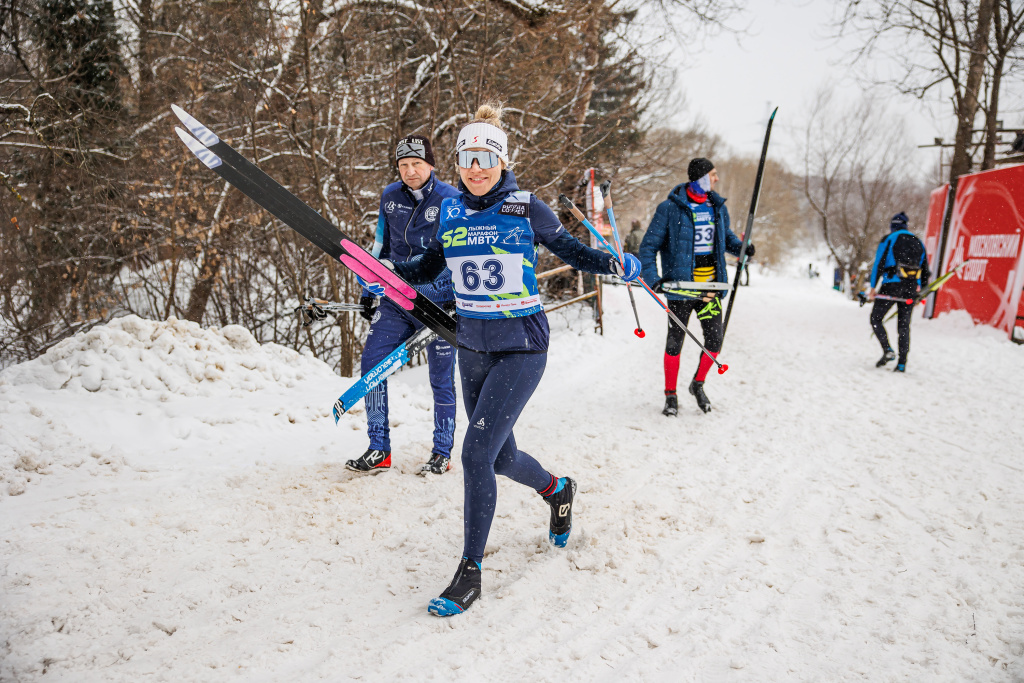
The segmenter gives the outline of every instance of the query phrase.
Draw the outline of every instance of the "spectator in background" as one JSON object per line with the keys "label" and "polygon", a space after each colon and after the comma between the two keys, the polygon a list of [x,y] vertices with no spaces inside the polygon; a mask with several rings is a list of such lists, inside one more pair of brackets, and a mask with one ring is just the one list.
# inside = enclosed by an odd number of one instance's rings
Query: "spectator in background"
{"label": "spectator in background", "polygon": [[627,235],[624,242],[623,248],[627,253],[637,254],[642,240],[645,233],[641,226],[641,222],[637,220],[633,220],[631,226],[631,230]]}

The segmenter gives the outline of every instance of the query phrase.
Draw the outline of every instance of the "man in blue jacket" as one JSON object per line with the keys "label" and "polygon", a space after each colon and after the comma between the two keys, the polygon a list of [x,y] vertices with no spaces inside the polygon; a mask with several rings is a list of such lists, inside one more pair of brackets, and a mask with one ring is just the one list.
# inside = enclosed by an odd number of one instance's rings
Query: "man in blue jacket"
{"label": "man in blue jacket", "polygon": [[[386,186],[380,201],[378,221],[372,253],[378,258],[401,262],[406,261],[426,251],[435,231],[442,200],[460,194],[457,189],[437,179],[434,173],[434,158],[430,141],[422,135],[410,135],[399,141],[396,150],[396,162],[401,181]],[[427,347],[430,380],[434,401],[433,452],[420,473],[442,474],[449,470],[456,415],[454,384],[455,349],[440,337]],[[361,370],[364,374],[376,366],[403,341],[423,326],[390,301],[365,290],[360,302],[363,306],[362,316],[372,322],[361,360]],[[388,383],[384,380],[366,395],[365,404],[370,444],[364,455],[345,463],[350,470],[377,473],[391,468],[391,448],[388,418]],[[450,312],[454,312],[454,296],[450,270],[445,269],[432,283],[416,287],[417,291]]]}
{"label": "man in blue jacket", "polygon": [[[712,162],[705,158],[695,158],[688,165],[688,182],[676,186],[658,207],[639,248],[643,280],[657,283],[654,288],[667,296],[669,308],[684,324],[688,322],[691,312],[696,312],[702,329],[705,347],[716,357],[723,342],[722,306],[720,294],[703,290],[689,282],[727,282],[725,252],[739,256],[743,242],[731,231],[729,215],[724,198],[712,191],[719,178]],[[665,390],[666,400],[663,415],[674,416],[678,413],[676,389],[681,348],[685,337],[683,331],[670,318],[664,358]],[[711,404],[702,387],[713,361],[702,353],[698,368],[689,386],[689,393],[694,396],[700,409],[705,413],[711,411]],[[751,242],[747,248],[747,256],[753,256],[755,249]],[[661,272],[659,276],[656,257],[661,254]]]}
{"label": "man in blue jacket", "polygon": [[[882,347],[883,354],[875,367],[882,367],[896,358],[882,322],[887,311],[896,303],[898,310],[897,328],[899,355],[895,371],[904,373],[910,345],[910,326],[913,308],[918,292],[929,284],[930,273],[925,248],[921,240],[908,230],[908,216],[901,211],[893,217],[890,224],[890,234],[883,238],[878,246],[871,274],[871,288],[867,296],[868,300],[874,300],[870,320],[872,328]],[[876,289],[880,278],[881,284],[877,293],[885,298],[876,298]],[[909,305],[905,300],[913,300]]]}

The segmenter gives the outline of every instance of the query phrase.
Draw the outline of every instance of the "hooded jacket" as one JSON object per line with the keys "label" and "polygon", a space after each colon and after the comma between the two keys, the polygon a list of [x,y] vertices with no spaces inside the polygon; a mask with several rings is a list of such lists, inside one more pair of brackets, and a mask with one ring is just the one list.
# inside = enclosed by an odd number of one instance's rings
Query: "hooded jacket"
{"label": "hooded jacket", "polygon": [[[659,205],[641,242],[638,255],[642,265],[642,276],[645,281],[652,284],[661,281],[692,280],[694,259],[694,222],[686,192],[687,183],[678,184],[669,194],[668,198]],[[715,226],[714,254],[716,261],[716,281],[726,282],[725,252],[738,256],[742,248],[742,241],[730,230],[730,219],[724,198],[713,191],[709,191],[707,200],[713,209]],[[661,254],[661,273],[659,277],[656,255]],[[668,293],[669,300],[683,298]]]}

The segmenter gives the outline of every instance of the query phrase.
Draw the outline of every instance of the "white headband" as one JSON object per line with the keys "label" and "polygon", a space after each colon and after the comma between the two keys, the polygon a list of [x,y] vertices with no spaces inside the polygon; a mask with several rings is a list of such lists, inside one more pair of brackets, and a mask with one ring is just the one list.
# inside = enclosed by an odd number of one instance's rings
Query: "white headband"
{"label": "white headband", "polygon": [[492,151],[508,164],[509,163],[507,134],[500,129],[490,124],[482,122],[475,122],[467,125],[460,131],[456,148],[456,153],[466,148],[473,147],[481,147]]}

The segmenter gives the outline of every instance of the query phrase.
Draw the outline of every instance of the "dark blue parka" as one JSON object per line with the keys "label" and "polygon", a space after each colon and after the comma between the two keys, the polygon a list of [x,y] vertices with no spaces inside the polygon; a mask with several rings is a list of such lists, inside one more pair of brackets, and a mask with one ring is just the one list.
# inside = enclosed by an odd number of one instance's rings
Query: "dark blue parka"
{"label": "dark blue parka", "polygon": [[[652,285],[659,281],[691,281],[693,277],[694,251],[694,222],[686,192],[687,182],[676,186],[662,203],[658,206],[640,246],[638,255],[642,265],[642,278]],[[742,241],[730,230],[730,219],[724,198],[710,190],[707,200],[714,212],[715,229],[714,252],[716,260],[716,281],[726,282],[725,252],[738,256],[742,248]],[[656,255],[661,254],[661,273],[659,276]],[[668,299],[684,299],[678,295],[667,294]]]}
{"label": "dark blue parka", "polygon": [[[424,198],[417,203],[410,189],[401,181],[388,185],[381,196],[376,233],[372,253],[379,258],[385,258],[395,262],[406,261],[427,251],[435,232],[442,199],[461,194],[456,188],[437,179],[433,172],[422,188]],[[417,286],[417,290],[435,303],[445,303],[453,301],[454,297],[450,271],[446,268],[431,283]]]}

